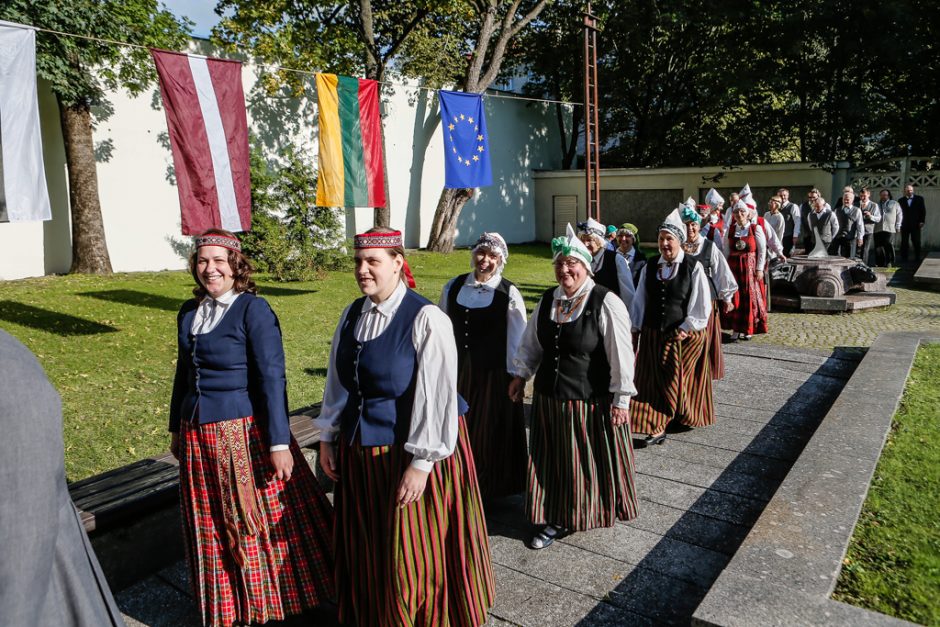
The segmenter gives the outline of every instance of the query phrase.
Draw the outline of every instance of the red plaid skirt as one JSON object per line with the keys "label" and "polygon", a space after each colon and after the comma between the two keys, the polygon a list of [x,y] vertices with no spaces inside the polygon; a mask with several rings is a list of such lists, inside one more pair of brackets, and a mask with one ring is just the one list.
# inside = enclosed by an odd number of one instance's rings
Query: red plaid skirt
{"label": "red plaid skirt", "polygon": [[332,536],[333,509],[292,436],[289,447],[295,462],[290,481],[273,480],[268,450],[252,417],[199,425],[181,425],[180,477],[181,507],[191,580],[199,602],[203,625],[226,626],[236,623],[262,623],[302,612],[334,597]]}
{"label": "red plaid skirt", "polygon": [[764,281],[755,277],[756,259],[756,253],[751,252],[743,254],[733,253],[729,255],[728,260],[729,266],[738,284],[739,288],[733,297],[734,308],[730,313],[721,313],[721,324],[722,328],[748,335],[768,333],[768,319]]}

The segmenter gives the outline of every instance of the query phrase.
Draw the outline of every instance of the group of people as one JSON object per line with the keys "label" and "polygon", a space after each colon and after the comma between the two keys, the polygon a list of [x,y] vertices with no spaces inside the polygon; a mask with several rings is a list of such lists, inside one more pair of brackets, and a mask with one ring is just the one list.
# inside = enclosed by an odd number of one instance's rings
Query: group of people
{"label": "group of people", "polygon": [[[702,205],[688,199],[667,216],[656,232],[658,256],[644,255],[634,224],[608,227],[591,218],[551,241],[555,285],[542,294],[529,317],[519,290],[502,275],[510,253],[499,233],[484,233],[472,248],[469,270],[446,283],[436,304],[417,294],[399,231],[377,227],[355,237],[355,278],[362,296],[344,309],[333,335],[321,413],[315,422],[321,432],[319,464],[336,485],[331,505],[289,431],[283,343],[277,317],[264,299],[257,297],[249,263],[233,233],[214,228],[198,238],[189,264],[196,287],[178,315],[178,360],[170,411],[171,451],[179,458],[184,532],[193,582],[205,625],[267,622],[335,601],[341,621],[362,625],[427,624],[479,625],[485,622],[495,591],[483,503],[524,492],[526,517],[535,527],[527,545],[543,550],[562,535],[630,520],[638,514],[633,448],[664,443],[669,425],[686,430],[715,423],[712,382],[724,375],[722,344],[767,332],[770,264],[817,234],[831,252],[894,255],[883,234],[897,231],[904,209],[888,197],[875,204],[863,188],[856,208],[851,189],[834,212],[814,189],[805,208],[797,207],[780,188],[761,217],[748,185],[727,203],[713,188]],[[533,378],[530,432],[527,440],[522,396]]]}

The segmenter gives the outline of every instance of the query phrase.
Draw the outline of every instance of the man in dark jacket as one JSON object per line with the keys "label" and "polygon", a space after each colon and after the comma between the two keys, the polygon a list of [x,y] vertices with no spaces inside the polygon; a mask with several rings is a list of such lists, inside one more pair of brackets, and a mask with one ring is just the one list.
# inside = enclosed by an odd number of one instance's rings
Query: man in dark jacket
{"label": "man in dark jacket", "polygon": [[0,370],[4,375],[4,390],[0,397],[0,500],[0,624],[21,626],[83,626],[108,627],[124,625],[76,510],[69,496],[65,476],[63,453],[61,400],[30,351],[6,332],[0,330]]}
{"label": "man in dark jacket", "polygon": [[902,261],[907,261],[908,257],[909,242],[913,245],[915,261],[919,261],[921,257],[921,233],[926,221],[926,212],[924,198],[919,195],[915,195],[913,185],[907,184],[904,189],[904,194],[898,201],[902,209],[904,218],[901,229],[901,243],[900,254]]}

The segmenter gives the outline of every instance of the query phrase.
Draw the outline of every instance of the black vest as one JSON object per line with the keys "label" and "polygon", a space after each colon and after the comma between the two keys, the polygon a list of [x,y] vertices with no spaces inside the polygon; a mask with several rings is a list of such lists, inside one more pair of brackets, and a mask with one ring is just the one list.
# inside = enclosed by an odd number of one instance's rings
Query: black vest
{"label": "black vest", "polygon": [[603,255],[603,262],[600,270],[594,274],[594,280],[596,284],[606,288],[615,294],[620,296],[619,284],[617,270],[617,253],[605,248]]}
{"label": "black vest", "polygon": [[[834,211],[825,212],[818,214],[814,211],[809,214],[807,219],[809,227],[809,232],[813,234],[813,238],[815,239],[814,229],[819,229],[820,236],[825,244],[831,243],[831,239],[827,239],[829,234],[828,225],[830,220],[839,218],[833,215]],[[819,216],[825,215],[824,219]]]}
{"label": "black vest", "polygon": [[647,298],[643,324],[644,328],[656,329],[663,332],[672,332],[680,326],[686,318],[691,297],[692,287],[692,274],[697,261],[686,254],[676,270],[675,277],[667,281],[660,280],[657,275],[657,266],[651,263],[647,268],[646,279],[646,290]]}
{"label": "black vest", "polygon": [[717,299],[717,289],[715,284],[714,275],[715,270],[712,264],[712,257],[711,250],[714,244],[711,240],[705,239],[702,247],[698,255],[691,255],[688,253],[685,255],[699,262],[702,266],[708,279],[711,290],[713,300]]}
{"label": "black vest", "polygon": [[795,206],[793,202],[788,202],[779,210],[784,217],[785,223],[783,237],[785,241],[788,238],[792,238],[795,226],[794,219],[792,213],[793,209]]}
{"label": "black vest", "polygon": [[469,357],[474,368],[489,371],[495,370],[506,371],[507,315],[509,304],[509,291],[512,283],[503,278],[494,291],[493,300],[488,307],[473,309],[467,308],[457,303],[457,297],[470,273],[456,277],[447,295],[447,311],[452,322],[457,347],[459,368],[463,368],[465,360]]}
{"label": "black vest", "polygon": [[558,324],[551,320],[550,315],[553,305],[553,288],[546,291],[540,301],[536,335],[543,350],[543,356],[535,377],[534,388],[538,393],[560,400],[581,400],[606,398],[609,394],[610,380],[610,368],[599,327],[599,319],[603,301],[609,290],[596,284],[587,297],[588,301],[578,318],[573,322]]}
{"label": "black vest", "polygon": [[852,219],[849,214],[848,215],[844,209],[844,205],[840,205],[834,212],[836,215],[839,225],[839,230],[836,236],[837,239],[855,239],[852,235],[857,227],[855,226],[861,219],[861,215],[860,211],[856,219]]}

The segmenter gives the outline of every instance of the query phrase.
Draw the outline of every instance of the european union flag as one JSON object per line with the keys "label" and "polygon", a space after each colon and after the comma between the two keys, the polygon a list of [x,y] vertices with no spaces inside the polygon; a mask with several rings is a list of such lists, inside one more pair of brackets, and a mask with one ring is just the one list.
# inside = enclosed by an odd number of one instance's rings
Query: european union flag
{"label": "european union flag", "polygon": [[492,185],[492,176],[482,95],[441,90],[439,92],[445,154],[445,188],[471,188]]}

